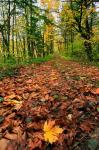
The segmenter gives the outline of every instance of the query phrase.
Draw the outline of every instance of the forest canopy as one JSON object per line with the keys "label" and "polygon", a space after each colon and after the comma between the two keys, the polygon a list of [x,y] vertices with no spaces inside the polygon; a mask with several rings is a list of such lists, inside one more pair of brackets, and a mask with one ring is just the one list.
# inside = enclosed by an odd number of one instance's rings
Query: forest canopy
{"label": "forest canopy", "polygon": [[43,57],[47,56],[52,53],[57,52],[66,56],[75,57],[80,57],[90,61],[97,61],[99,58],[99,12],[97,8],[99,6],[97,2],[94,0],[52,0],[54,1],[48,0],[0,0],[0,54],[1,58],[0,59],[0,63],[5,62],[11,60],[17,62],[28,60],[29,61],[34,58]]}

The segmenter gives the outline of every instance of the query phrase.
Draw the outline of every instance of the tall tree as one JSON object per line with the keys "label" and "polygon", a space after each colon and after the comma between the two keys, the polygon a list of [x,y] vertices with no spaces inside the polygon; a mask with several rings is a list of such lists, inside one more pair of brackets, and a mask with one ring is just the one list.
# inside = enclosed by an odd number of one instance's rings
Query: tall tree
{"label": "tall tree", "polygon": [[71,4],[70,7],[72,11],[74,22],[74,28],[75,28],[77,32],[79,32],[84,40],[85,51],[86,51],[88,59],[91,61],[93,60],[93,56],[92,47],[91,39],[93,35],[93,29],[92,31],[93,21],[93,16],[95,12],[95,10],[93,0],[71,0]]}

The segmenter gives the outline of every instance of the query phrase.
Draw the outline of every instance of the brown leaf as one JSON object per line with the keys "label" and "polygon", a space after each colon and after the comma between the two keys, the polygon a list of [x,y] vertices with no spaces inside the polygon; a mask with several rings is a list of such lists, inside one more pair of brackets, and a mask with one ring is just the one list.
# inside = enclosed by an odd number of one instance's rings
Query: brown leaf
{"label": "brown leaf", "polygon": [[6,133],[6,135],[4,137],[10,140],[16,140],[17,138],[17,134],[12,134],[14,133],[9,134],[11,133]]}
{"label": "brown leaf", "polygon": [[92,123],[89,121],[87,121],[83,123],[80,125],[81,130],[88,133],[94,128]]}
{"label": "brown leaf", "polygon": [[0,141],[0,150],[6,150],[7,146],[8,146],[9,140],[8,140],[4,138],[3,137]]}
{"label": "brown leaf", "polygon": [[40,148],[41,150],[42,142],[37,138],[33,139],[35,140],[29,139],[28,147],[31,149],[29,150],[32,150],[36,148]]}

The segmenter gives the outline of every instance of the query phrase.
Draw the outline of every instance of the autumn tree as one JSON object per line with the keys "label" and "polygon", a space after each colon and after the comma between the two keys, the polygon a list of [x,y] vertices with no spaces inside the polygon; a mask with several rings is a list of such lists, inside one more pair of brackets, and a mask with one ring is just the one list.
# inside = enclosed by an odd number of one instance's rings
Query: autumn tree
{"label": "autumn tree", "polygon": [[46,10],[43,9],[38,6],[38,4],[37,0],[7,0],[9,1],[3,0],[4,1],[0,2],[0,36],[2,42],[1,43],[1,52],[4,57],[4,60],[8,59],[12,59],[12,57],[15,57],[20,63],[20,60],[18,59],[24,60],[28,58],[29,59],[40,57],[43,57],[44,55],[44,45],[43,26],[44,22],[48,22],[49,18],[48,17],[45,13]]}
{"label": "autumn tree", "polygon": [[[61,32],[61,34],[64,40],[64,46],[65,50],[69,51],[68,50],[68,45],[70,41],[72,45],[73,43],[73,41],[74,35],[73,37],[74,33],[73,24],[74,19],[73,21],[73,15],[71,9],[70,9],[68,4],[66,2],[64,5],[63,3],[62,10],[59,15],[60,19],[59,24]],[[73,45],[72,46],[72,52],[73,50]]]}
{"label": "autumn tree", "polygon": [[71,0],[70,8],[71,8],[73,16],[74,22],[73,27],[74,25],[75,30],[79,33],[80,33],[81,37],[85,40],[84,41],[85,50],[87,54],[88,60],[92,61],[93,59],[93,55],[92,46],[91,39],[93,35],[93,19],[95,11],[95,9],[94,4],[92,0],[75,0],[73,1]]}
{"label": "autumn tree", "polygon": [[41,0],[41,5],[45,10],[45,15],[48,19],[49,20],[51,21],[48,23],[44,23],[44,38],[45,48],[45,52],[49,53],[53,53],[55,47],[54,46],[55,31],[55,11],[56,13],[58,9],[60,4],[60,1],[54,0],[55,1],[47,0]]}

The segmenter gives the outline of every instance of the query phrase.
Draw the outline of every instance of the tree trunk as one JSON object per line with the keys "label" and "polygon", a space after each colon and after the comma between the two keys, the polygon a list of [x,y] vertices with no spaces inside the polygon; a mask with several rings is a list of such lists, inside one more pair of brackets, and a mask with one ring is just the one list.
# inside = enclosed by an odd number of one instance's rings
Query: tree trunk
{"label": "tree trunk", "polygon": [[24,61],[26,58],[26,44],[25,37],[23,37],[23,55]]}
{"label": "tree trunk", "polygon": [[7,56],[9,59],[10,53],[10,0],[8,0],[8,7],[9,5],[8,12],[8,25],[7,38],[8,43],[7,46]]}
{"label": "tree trunk", "polygon": [[87,55],[87,57],[89,61],[93,61],[92,46],[92,44],[90,42],[86,41],[84,42],[85,50],[85,51]]}
{"label": "tree trunk", "polygon": [[15,43],[15,36],[14,31],[15,23],[16,19],[15,21],[16,17],[16,7],[15,0],[14,0],[13,4],[14,10],[13,15],[13,19],[12,32],[12,49],[13,55],[14,57],[14,53]]}
{"label": "tree trunk", "polygon": [[71,28],[71,35],[70,33],[71,37],[71,48],[73,54],[74,45],[73,47],[74,38],[74,34]]}
{"label": "tree trunk", "polygon": [[43,56],[44,58],[46,54],[45,51],[45,47],[44,43],[45,45],[44,37],[44,33],[43,31],[43,35],[42,38],[43,36],[42,42],[43,46],[42,44],[43,48]]}

